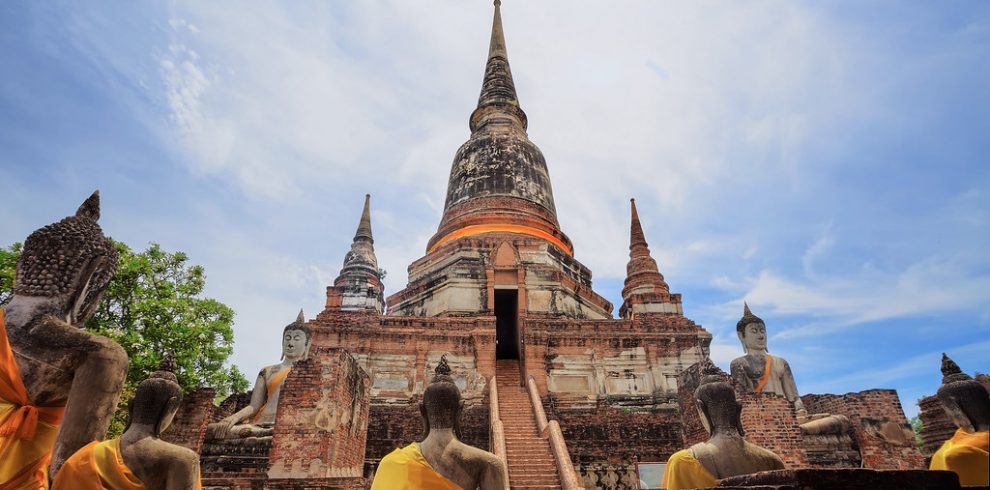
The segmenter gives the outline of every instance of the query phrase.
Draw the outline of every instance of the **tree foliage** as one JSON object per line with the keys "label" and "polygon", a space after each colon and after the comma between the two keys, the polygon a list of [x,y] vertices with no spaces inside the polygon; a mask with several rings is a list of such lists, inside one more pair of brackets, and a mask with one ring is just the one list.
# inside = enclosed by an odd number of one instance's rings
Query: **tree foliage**
{"label": "tree foliage", "polygon": [[22,243],[15,243],[7,248],[0,248],[0,306],[4,305],[9,301],[12,296],[13,286],[16,274],[16,265],[21,252]]}
{"label": "tree foliage", "polygon": [[[203,267],[189,264],[187,255],[181,252],[169,253],[153,242],[144,252],[136,253],[122,243],[114,242],[120,254],[117,272],[108,287],[95,315],[85,325],[88,330],[108,337],[119,343],[127,353],[130,361],[124,392],[110,431],[111,435],[121,432],[126,418],[126,404],[139,383],[156,370],[165,351],[172,352],[179,366],[178,379],[186,392],[201,386],[214,387],[220,397],[247,389],[247,381],[235,365],[226,368],[225,364],[233,349],[233,310],[220,302],[203,296],[206,277]],[[16,244],[0,253],[0,298],[5,298],[12,286],[13,275],[7,283],[7,262],[15,264],[20,250]]]}
{"label": "tree foliage", "polygon": [[916,446],[921,449],[924,443],[923,436],[922,438],[923,423],[921,420],[919,415],[915,415],[915,416],[911,418],[909,422],[914,433]]}

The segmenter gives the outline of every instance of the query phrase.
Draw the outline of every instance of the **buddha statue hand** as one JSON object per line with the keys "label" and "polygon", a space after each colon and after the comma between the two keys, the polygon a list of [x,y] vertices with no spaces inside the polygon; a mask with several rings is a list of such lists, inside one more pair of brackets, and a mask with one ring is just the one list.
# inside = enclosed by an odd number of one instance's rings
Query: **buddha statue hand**
{"label": "buddha statue hand", "polygon": [[209,424],[207,427],[206,435],[207,439],[220,440],[228,438],[230,429],[239,421],[233,417],[235,416],[229,416],[217,422]]}

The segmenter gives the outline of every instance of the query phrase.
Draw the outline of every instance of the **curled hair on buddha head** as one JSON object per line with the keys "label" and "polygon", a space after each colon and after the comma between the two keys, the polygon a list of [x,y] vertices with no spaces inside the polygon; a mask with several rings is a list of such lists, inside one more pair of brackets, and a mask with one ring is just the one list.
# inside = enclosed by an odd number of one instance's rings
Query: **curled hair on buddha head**
{"label": "curled hair on buddha head", "polygon": [[306,322],[303,310],[301,308],[296,319],[296,320],[289,324],[284,327],[283,332],[283,336],[286,332],[294,330],[302,331],[306,337],[307,343],[311,338],[311,331]]}
{"label": "curled hair on buddha head", "polygon": [[741,406],[736,399],[735,392],[729,381],[729,377],[713,363],[710,359],[706,359],[702,366],[700,383],[694,394],[695,399],[704,415],[708,420],[710,429],[713,435],[716,428],[725,428],[729,427],[737,429],[740,436],[745,436],[740,420]]}
{"label": "curled hair on buddha head", "polygon": [[167,426],[163,427],[162,423],[168,415],[177,410],[182,398],[183,391],[177,380],[175,373],[177,369],[177,364],[171,352],[167,352],[159,365],[159,369],[139,384],[132,399],[129,403],[129,416],[125,431],[133,424],[154,425],[153,433],[156,438]]}
{"label": "curled hair on buddha head", "polygon": [[425,420],[427,432],[432,428],[439,429],[446,429],[451,428],[455,429],[455,435],[458,431],[458,421],[461,404],[460,391],[451,375],[451,369],[444,354],[441,358],[434,371],[433,379],[424,391],[421,408]]}
{"label": "curled hair on buddha head", "polygon": [[943,353],[941,364],[941,371],[943,375],[942,383],[936,395],[940,402],[951,417],[958,424],[962,421],[952,417],[953,413],[962,415],[971,427],[961,427],[971,432],[976,430],[976,424],[987,424],[990,417],[990,395],[982,384],[963,372],[953,360]]}
{"label": "curled hair on buddha head", "polygon": [[80,207],[74,215],[36,230],[27,237],[16,270],[14,294],[26,296],[55,297],[72,293],[66,308],[80,307],[76,317],[84,321],[95,311],[100,298],[116,271],[118,253],[112,241],[104,235],[98,223],[100,216],[100,204],[99,191],[95,191]]}
{"label": "curled hair on buddha head", "polygon": [[744,300],[744,310],[742,318],[737,322],[737,332],[742,332],[746,326],[752,323],[758,323],[765,324],[765,322],[759,317],[752,313],[746,302]]}

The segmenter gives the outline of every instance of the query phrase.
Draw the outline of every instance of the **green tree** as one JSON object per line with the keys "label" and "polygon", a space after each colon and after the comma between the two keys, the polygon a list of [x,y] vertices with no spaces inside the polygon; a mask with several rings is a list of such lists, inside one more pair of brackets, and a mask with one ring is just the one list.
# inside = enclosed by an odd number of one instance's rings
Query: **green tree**
{"label": "green tree", "polygon": [[[225,363],[233,350],[233,310],[220,302],[203,296],[206,276],[203,267],[189,264],[187,255],[181,252],[169,253],[153,242],[145,252],[136,253],[122,243],[114,242],[120,254],[117,272],[107,289],[96,313],[86,324],[87,330],[104,335],[118,342],[126,351],[130,359],[125,389],[110,429],[110,436],[121,433],[126,419],[126,404],[139,383],[156,370],[165,351],[173,352],[179,367],[178,380],[187,392],[203,385],[215,388],[219,397],[246,390],[248,382],[236,366],[225,367]],[[5,281],[6,275],[5,260],[15,263],[20,250],[16,244],[0,254],[0,280]],[[0,296],[9,290],[7,281],[0,284]]]}
{"label": "green tree", "polygon": [[916,446],[920,449],[923,446],[924,442],[922,435],[923,425],[919,415],[915,415],[915,416],[911,418],[909,422],[914,433]]}
{"label": "green tree", "polygon": [[16,265],[21,252],[22,243],[15,243],[7,248],[0,248],[0,306],[4,305],[11,299],[16,272]]}

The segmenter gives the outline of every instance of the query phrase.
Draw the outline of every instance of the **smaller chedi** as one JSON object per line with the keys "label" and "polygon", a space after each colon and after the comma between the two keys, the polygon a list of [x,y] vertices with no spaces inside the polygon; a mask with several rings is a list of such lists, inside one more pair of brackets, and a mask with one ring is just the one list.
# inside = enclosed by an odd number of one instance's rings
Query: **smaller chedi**
{"label": "smaller chedi", "polygon": [[95,441],[83,447],[66,461],[54,481],[52,490],[162,490],[199,488],[199,456],[192,450],[160,440],[160,435],[172,422],[182,399],[182,391],[175,374],[177,366],[171,354],[167,352],[158,370],[140,384],[129,404],[129,418],[124,432],[120,437],[100,442]]}
{"label": "smaller chedi", "polygon": [[123,387],[128,360],[125,351],[110,339],[85,331],[82,327],[94,314],[117,267],[117,251],[98,223],[100,216],[99,192],[94,192],[73,215],[39,229],[27,237],[17,266],[13,296],[0,311],[0,488],[43,489],[48,487],[49,467],[53,476],[67,458],[89,442],[104,437]]}
{"label": "smaller chedi", "polygon": [[955,362],[943,353],[941,370],[943,374],[942,384],[937,393],[937,397],[944,410],[958,428],[953,437],[946,441],[932,457],[929,469],[953,471],[958,474],[962,486],[990,486],[990,395],[981,384],[963,372]]}
{"label": "smaller chedi", "polygon": [[730,370],[735,383],[743,392],[772,393],[786,397],[794,406],[799,422],[805,422],[808,418],[807,413],[799,396],[792,372],[786,359],[768,354],[766,325],[762,319],[752,313],[748,305],[744,302],[744,314],[737,324],[737,334],[746,354],[733,360],[730,365]]}
{"label": "smaller chedi", "polygon": [[506,488],[506,469],[504,463],[493,454],[463,443],[457,437],[460,416],[463,406],[459,389],[450,375],[451,371],[444,354],[436,367],[434,378],[424,392],[420,408],[427,434],[424,440],[393,451],[382,459],[375,475],[372,490],[459,490],[463,489],[502,490]]}
{"label": "smaller chedi", "polygon": [[734,390],[725,374],[714,365],[710,359],[706,359],[703,366],[701,383],[694,394],[703,425],[710,435],[709,441],[696,444],[687,449],[676,452],[669,458],[664,475],[663,489],[674,490],[714,487],[719,479],[762,471],[784,469],[784,464],[780,457],[768,450],[745,441],[741,418],[742,406],[736,399]]}
{"label": "smaller chedi", "polygon": [[284,328],[282,338],[282,359],[280,363],[265,367],[260,371],[248,405],[218,422],[209,425],[207,429],[206,442],[221,442],[226,445],[270,445],[274,427],[279,397],[282,385],[295,363],[307,357],[311,339],[311,332],[306,323],[303,311],[300,310],[297,319]]}

